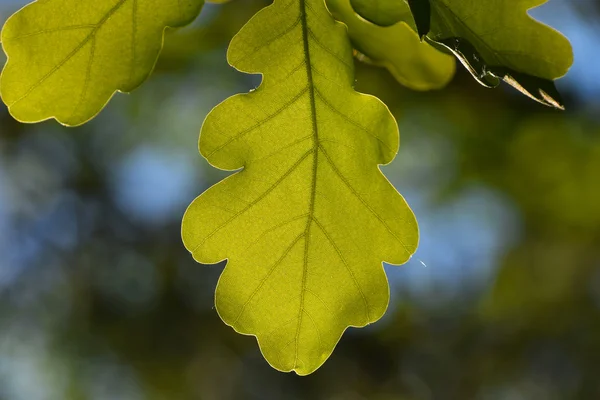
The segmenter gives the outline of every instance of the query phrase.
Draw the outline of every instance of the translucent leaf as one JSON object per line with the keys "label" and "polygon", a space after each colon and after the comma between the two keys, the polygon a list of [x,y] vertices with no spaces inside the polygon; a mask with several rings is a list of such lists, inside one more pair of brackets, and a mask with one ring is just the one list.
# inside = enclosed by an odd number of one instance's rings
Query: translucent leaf
{"label": "translucent leaf", "polygon": [[367,20],[381,26],[390,26],[402,21],[406,21],[412,18],[411,11],[402,0],[348,0],[351,4],[352,8],[360,15]]}
{"label": "translucent leaf", "polygon": [[66,125],[80,125],[92,118],[102,109],[116,91],[129,92],[141,84],[150,74],[155,64],[163,43],[163,33],[166,27],[180,27],[190,22],[198,15],[204,0],[101,0],[39,0],[28,5],[9,18],[2,31],[2,44],[8,58],[0,82],[0,92],[12,115],[21,122],[37,122],[52,118]]}
{"label": "translucent leaf", "polygon": [[228,259],[216,289],[216,308],[221,318],[238,332],[256,336],[265,359],[276,369],[305,375],[314,371],[328,358],[345,329],[350,326],[362,327],[377,320],[385,313],[389,299],[389,288],[381,261],[399,264],[406,262],[417,248],[418,230],[414,215],[402,197],[381,173],[378,166],[392,161],[398,149],[398,126],[385,105],[376,98],[355,92],[352,50],[345,26],[334,21],[322,0],[275,0],[274,4],[260,11],[233,39],[228,54],[229,62],[241,71],[264,74],[261,86],[251,93],[232,97],[215,108],[206,119],[200,137],[200,151],[211,164],[218,168],[239,171],[211,188],[193,202],[184,216],[182,234],[185,245],[199,263],[214,263]]}

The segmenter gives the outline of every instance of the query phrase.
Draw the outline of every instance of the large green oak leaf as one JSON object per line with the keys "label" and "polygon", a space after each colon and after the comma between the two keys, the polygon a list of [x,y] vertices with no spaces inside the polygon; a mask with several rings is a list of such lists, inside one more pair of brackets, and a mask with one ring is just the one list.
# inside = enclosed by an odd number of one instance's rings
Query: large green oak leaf
{"label": "large green oak leaf", "polygon": [[[501,79],[512,85],[526,95],[543,104],[563,109],[562,101],[553,81],[565,75],[573,62],[573,52],[568,39],[555,30],[535,20],[528,15],[527,11],[542,4],[547,0],[406,0],[413,12],[416,25],[411,25],[430,43],[438,45],[455,54],[458,58],[479,82],[488,87],[496,87]],[[386,2],[386,7],[395,7],[402,11],[406,6],[402,0],[378,0],[373,3],[361,0],[352,0],[361,6],[357,8],[372,17],[378,17],[376,3]],[[381,20],[382,24],[389,21]]]}
{"label": "large green oak leaf", "polygon": [[168,27],[179,27],[189,23],[197,16],[203,4],[203,0],[38,0],[26,6],[8,19],[2,31],[2,44],[8,60],[3,71],[0,83],[0,93],[11,114],[18,120],[24,122],[39,122],[53,117],[62,124],[73,126],[81,125],[98,114],[116,91],[130,92],[142,83],[151,73],[162,47],[164,30]]}
{"label": "large green oak leaf", "polygon": [[200,263],[228,261],[216,288],[216,309],[222,320],[238,332],[256,336],[264,357],[276,369],[306,375],[316,370],[330,355],[345,329],[350,326],[361,327],[378,320],[385,312],[389,299],[389,287],[382,263],[402,264],[410,258],[418,245],[418,228],[413,214],[403,198],[380,171],[379,165],[390,163],[397,153],[399,141],[397,124],[385,105],[376,98],[353,91],[354,71],[351,45],[344,25],[334,21],[323,0],[275,0],[274,4],[256,14],[232,41],[228,54],[229,63],[244,72],[264,74],[259,88],[247,94],[237,95],[218,105],[205,120],[200,137],[200,152],[212,165],[221,169],[238,171],[202,194],[190,206],[183,217],[182,235],[185,246]]}
{"label": "large green oak leaf", "polygon": [[[457,66],[453,56],[440,52],[429,44],[421,41],[416,33],[404,22],[398,22],[389,26],[379,26],[364,19],[353,10],[350,4],[350,0],[326,0],[328,7],[335,18],[347,25],[349,34],[354,47],[362,56],[366,56],[369,62],[387,68],[398,82],[414,90],[427,90],[443,88],[453,77]],[[406,5],[404,11],[408,18],[412,18],[410,11]]]}

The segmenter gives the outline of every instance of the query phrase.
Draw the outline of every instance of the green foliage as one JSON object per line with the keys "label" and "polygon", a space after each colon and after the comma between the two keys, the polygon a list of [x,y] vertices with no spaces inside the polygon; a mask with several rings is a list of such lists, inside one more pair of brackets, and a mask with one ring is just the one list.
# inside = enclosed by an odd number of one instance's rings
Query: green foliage
{"label": "green foliage", "polygon": [[[572,62],[571,45],[562,35],[528,17],[526,11],[543,0],[368,0],[279,0],[262,10],[233,38],[227,60],[242,72],[263,74],[263,82],[257,90],[225,100],[207,116],[200,139],[200,152],[214,167],[237,172],[199,196],[184,214],[182,239],[196,260],[208,264],[229,260],[216,289],[216,307],[221,318],[238,332],[256,336],[266,360],[275,368],[304,375],[313,372],[327,359],[347,326],[362,327],[381,318],[390,298],[382,261],[401,265],[417,250],[418,228],[412,211],[378,168],[392,161],[399,147],[398,126],[386,106],[376,98],[354,92],[353,50],[358,59],[386,67],[401,84],[416,90],[440,89],[455,73],[454,53],[481,84],[493,88],[503,79],[542,104],[563,108],[553,80],[565,74]],[[96,115],[116,91],[130,92],[149,76],[161,49],[165,28],[188,25],[203,7],[203,0],[120,0],[38,0],[10,17],[2,32],[2,43],[9,60],[2,73],[0,92],[12,115],[22,122],[36,122],[52,118],[66,125],[81,125]]]}
{"label": "green foliage", "polygon": [[141,84],[152,71],[162,46],[164,29],[168,26],[175,27],[187,24],[197,16],[203,4],[203,0],[169,0],[157,2],[146,0],[93,1],[70,0],[45,0],[32,3],[13,15],[6,23],[2,31],[2,45],[9,59],[2,73],[0,90],[2,98],[15,118],[23,122],[37,122],[52,118],[66,125],[80,125],[92,118],[103,108],[115,91],[129,92]]}
{"label": "green foliage", "polygon": [[[455,70],[455,61],[453,57],[438,51],[428,44],[420,41],[417,34],[404,22],[393,23],[389,26],[379,26],[363,19],[353,11],[349,0],[327,0],[327,4],[334,17],[347,25],[349,35],[356,50],[366,56],[370,62],[386,67],[399,82],[408,87],[415,90],[426,90],[442,88],[453,78]],[[410,11],[407,6],[404,11],[410,16]]]}
{"label": "green foliage", "polygon": [[393,25],[401,21],[408,21],[412,20],[412,16],[411,11],[406,3],[401,0],[392,1],[388,0],[349,0],[352,8],[362,17],[371,22],[383,27]]}
{"label": "green foliage", "polygon": [[[527,15],[527,10],[545,2],[547,0],[495,0],[483,2],[478,0],[411,0],[411,9],[415,14],[416,28],[421,35],[425,34],[428,41],[442,46],[455,54],[481,84],[495,88],[502,79],[533,99],[546,105],[563,108],[562,100],[552,81],[566,74],[573,61],[572,49],[568,40],[558,32],[534,20]],[[354,0],[361,5],[356,10],[366,18],[378,16],[377,11],[383,8],[380,4],[385,2],[388,9],[395,6],[400,11],[404,11],[407,5],[398,0],[379,0],[375,2],[365,2]],[[384,20],[379,24],[386,25],[389,21]]]}
{"label": "green foliage", "polygon": [[239,332],[256,335],[266,359],[277,369],[305,375],[319,367],[331,353],[342,333],[348,326],[364,326],[381,318],[388,304],[389,290],[381,262],[404,263],[416,249],[418,234],[416,222],[410,208],[376,166],[392,161],[398,148],[397,126],[387,108],[376,98],[355,92],[352,87],[354,76],[350,44],[343,26],[334,21],[321,0],[276,0],[274,4],[258,13],[232,41],[228,56],[229,62],[241,71],[265,74],[263,84],[250,94],[234,96],[214,109],[204,122],[199,149],[212,165],[227,170],[243,169],[210,189],[193,202],[183,219],[183,237],[185,245],[199,262],[212,263],[229,259],[216,290],[216,307],[221,318]]}

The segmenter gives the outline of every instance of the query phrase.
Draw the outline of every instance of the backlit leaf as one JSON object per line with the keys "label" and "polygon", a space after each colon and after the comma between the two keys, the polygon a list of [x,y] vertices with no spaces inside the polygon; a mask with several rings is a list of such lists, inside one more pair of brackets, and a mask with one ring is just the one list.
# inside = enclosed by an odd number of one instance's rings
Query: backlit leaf
{"label": "backlit leaf", "polygon": [[314,371],[328,358],[347,326],[361,327],[378,320],[386,310],[389,299],[389,288],[381,261],[400,264],[409,259],[417,247],[418,231],[414,215],[402,197],[381,173],[378,166],[392,161],[398,149],[398,134],[396,122],[385,105],[376,98],[355,92],[352,50],[344,25],[334,21],[322,0],[275,0],[274,4],[260,11],[234,38],[228,52],[229,62],[241,71],[264,74],[261,86],[251,93],[232,97],[215,108],[206,119],[200,137],[200,151],[211,164],[221,169],[240,170],[204,193],[191,204],[184,216],[182,234],[185,245],[198,262],[211,263],[228,260],[216,289],[216,308],[221,318],[240,333],[255,335],[265,358],[276,369],[305,375]]}
{"label": "backlit leaf", "polygon": [[355,11],[364,18],[369,21],[380,26],[390,26],[402,21],[407,21],[412,18],[411,11],[403,0],[348,0]]}
{"label": "backlit leaf", "polygon": [[52,118],[66,125],[80,125],[92,118],[101,110],[116,91],[129,92],[141,84],[150,74],[155,64],[163,43],[163,33],[166,27],[180,27],[190,22],[198,15],[204,0],[39,0],[28,5],[9,18],[2,31],[2,45],[8,57],[0,82],[0,92],[13,117],[23,122],[37,122]]}

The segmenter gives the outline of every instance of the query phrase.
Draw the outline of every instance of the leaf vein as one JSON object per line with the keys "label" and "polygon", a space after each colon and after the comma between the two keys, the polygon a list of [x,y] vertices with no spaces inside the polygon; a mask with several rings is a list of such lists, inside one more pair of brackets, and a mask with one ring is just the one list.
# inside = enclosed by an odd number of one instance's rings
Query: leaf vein
{"label": "leaf vein", "polygon": [[298,101],[304,94],[308,92],[310,86],[307,86],[286,103],[274,112],[265,118],[256,122],[255,124],[242,131],[237,133],[232,136],[221,145],[212,150],[208,155],[207,153],[207,158],[212,156],[233,142],[237,140],[265,124],[278,116],[287,109]]}
{"label": "leaf vein", "polygon": [[[243,56],[232,61],[233,65],[241,62],[252,56],[255,56],[257,52],[258,52],[276,42],[280,39],[284,37],[289,33],[293,31],[300,24],[302,16],[298,16],[298,18],[288,27],[269,40],[260,44],[260,45],[255,47],[249,51]],[[290,5],[294,3],[290,2]]]}
{"label": "leaf vein", "polygon": [[356,288],[359,292],[362,299],[366,316],[366,324],[370,323],[371,320],[368,303],[366,296],[363,291],[357,279],[352,270],[343,256],[342,252],[329,234],[321,223],[314,217],[314,221],[326,238],[331,245],[349,274]]}
{"label": "leaf vein", "polygon": [[71,118],[76,115],[84,100],[87,95],[87,93],[91,79],[91,72],[94,60],[96,48],[96,37],[94,37],[91,42],[90,56],[89,57],[86,69],[86,74],[85,79],[80,98],[72,114]]}
{"label": "leaf vein", "polygon": [[240,311],[233,322],[234,326],[241,317],[246,309],[248,305],[264,285],[270,276],[276,271],[277,267],[281,265],[282,261],[286,258],[294,247],[300,240],[304,236],[304,232],[295,238],[289,246],[285,250],[281,256],[269,269],[267,273],[261,280],[258,285],[248,298],[244,303]]}
{"label": "leaf vein", "polygon": [[10,40],[17,40],[21,39],[35,36],[48,33],[60,32],[65,31],[72,30],[87,29],[93,29],[97,26],[94,24],[82,24],[80,25],[75,25],[51,29],[47,29],[34,32],[11,37],[4,38],[5,41]]}
{"label": "leaf vein", "polygon": [[312,38],[315,43],[322,49],[333,57],[340,62],[343,66],[352,71],[354,67],[350,64],[338,54],[333,51],[322,43],[320,40],[314,33],[310,27],[306,27],[309,34],[309,37]]}
{"label": "leaf vein", "polygon": [[45,75],[30,87],[22,96],[18,98],[8,106],[11,107],[28,97],[33,91],[41,85],[51,76],[60,69],[70,60],[96,35],[99,30],[110,17],[120,9],[127,0],[119,0],[119,2],[108,11],[105,15],[95,26],[79,45],[74,48],[64,59],[55,66]]}
{"label": "leaf vein", "polygon": [[381,216],[363,199],[337,167],[331,159],[323,147],[320,146],[319,148],[325,157],[328,163],[339,178],[348,188],[353,195],[358,199],[369,212],[374,215],[377,219],[396,240],[401,244],[408,255],[411,255],[412,253],[408,248],[401,238],[399,238],[393,230],[389,226]]}
{"label": "leaf vein", "polygon": [[282,182],[292,173],[296,170],[303,161],[310,155],[316,151],[314,149],[310,149],[293,164],[277,181],[258,197],[253,201],[248,203],[248,205],[229,219],[215,229],[202,240],[192,251],[193,254],[204,245],[205,242],[211,238],[222,229],[234,220],[250,209],[257,204],[271,193]]}
{"label": "leaf vein", "polygon": [[378,141],[382,145],[388,149],[389,151],[394,152],[392,148],[384,141],[369,130],[340,111],[328,101],[322,93],[315,87],[315,92],[318,98],[332,111],[341,117],[347,122],[361,130]]}

